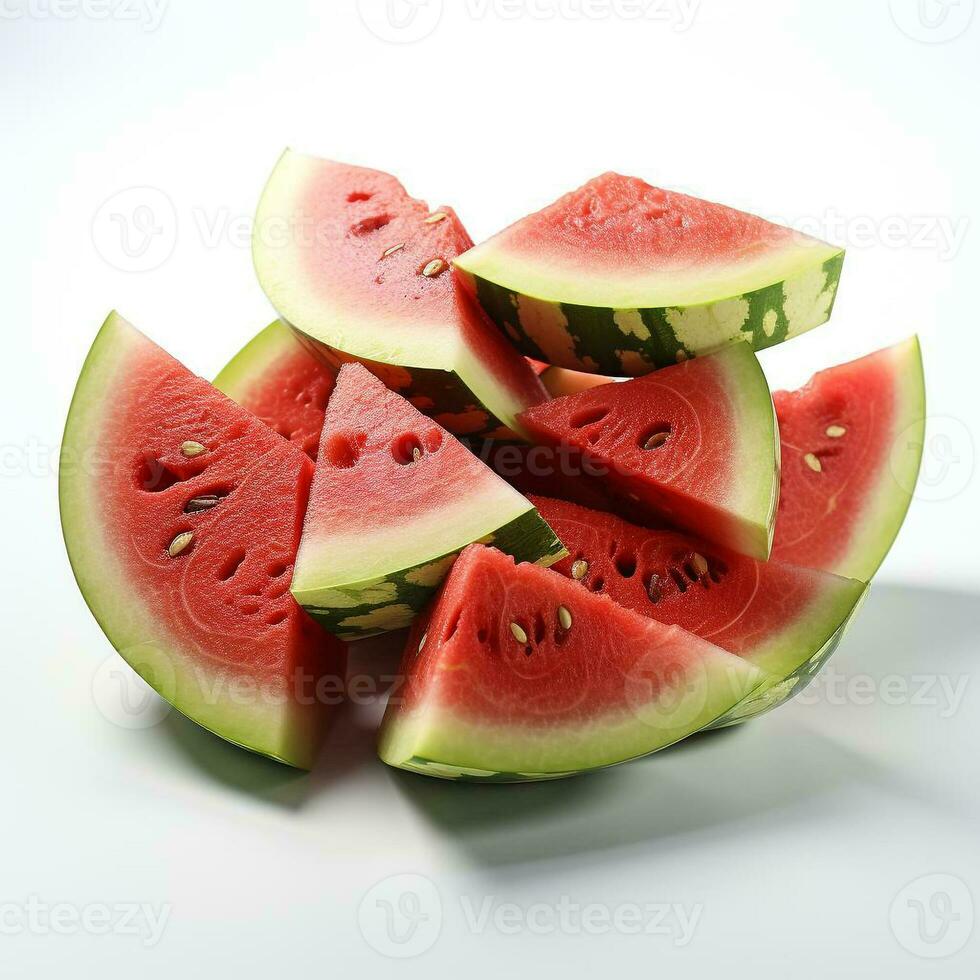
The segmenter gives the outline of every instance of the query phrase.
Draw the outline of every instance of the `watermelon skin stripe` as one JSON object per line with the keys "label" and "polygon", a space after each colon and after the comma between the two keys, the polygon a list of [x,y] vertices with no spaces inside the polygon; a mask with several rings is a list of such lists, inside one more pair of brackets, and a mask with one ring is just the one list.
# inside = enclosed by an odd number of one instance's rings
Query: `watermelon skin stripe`
{"label": "watermelon skin stripe", "polygon": [[[473,542],[464,540],[456,548],[424,560],[410,567],[384,577],[313,592],[293,592],[296,598],[311,617],[336,636],[351,641],[365,639],[383,632],[408,627],[430,600],[448,573],[461,550]],[[566,549],[533,507],[483,539],[479,543],[489,544],[518,560],[548,567],[568,555]]]}
{"label": "watermelon skin stripe", "polygon": [[[759,352],[817,327],[831,318],[845,256],[843,251],[790,279],[713,303],[682,307],[618,309],[558,303],[519,293],[458,267],[457,273],[488,315],[524,355],[560,367],[612,377],[637,377],[687,358],[709,353],[734,342],[747,341]],[[692,322],[681,330],[685,320]]]}

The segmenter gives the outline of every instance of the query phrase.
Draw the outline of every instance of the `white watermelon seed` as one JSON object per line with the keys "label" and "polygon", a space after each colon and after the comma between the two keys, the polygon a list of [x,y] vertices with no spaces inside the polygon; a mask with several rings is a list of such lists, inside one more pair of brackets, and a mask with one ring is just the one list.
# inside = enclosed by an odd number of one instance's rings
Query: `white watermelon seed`
{"label": "white watermelon seed", "polygon": [[397,252],[405,247],[405,243],[400,243],[387,248],[382,254],[381,258],[386,258]]}
{"label": "white watermelon seed", "polygon": [[826,429],[826,435],[831,438],[840,438],[844,436],[847,430],[844,426],[836,425],[832,425]]}
{"label": "white watermelon seed", "polygon": [[822,472],[822,465],[820,460],[814,453],[808,453],[804,456],[804,460],[807,466],[816,473]]}
{"label": "white watermelon seed", "polygon": [[185,551],[190,545],[195,535],[191,532],[185,532],[180,534],[175,538],[167,549],[170,557],[175,558]]}
{"label": "white watermelon seed", "polygon": [[187,458],[194,458],[206,452],[206,447],[198,442],[194,441],[187,441],[182,444],[181,449],[182,454]]}
{"label": "white watermelon seed", "polygon": [[571,570],[572,577],[577,581],[581,581],[587,575],[589,566],[584,560],[578,560],[573,563]]}
{"label": "white watermelon seed", "polygon": [[570,612],[565,606],[559,606],[558,611],[558,617],[561,628],[567,631],[571,629],[572,625],[572,617]]}
{"label": "white watermelon seed", "polygon": [[436,224],[448,218],[448,214],[444,212],[436,212],[431,214],[425,219],[424,223],[429,224]]}
{"label": "white watermelon seed", "polygon": [[438,276],[448,268],[447,263],[440,257],[429,262],[422,270],[422,275],[428,278],[433,278]]}
{"label": "white watermelon seed", "polygon": [[418,447],[413,448],[413,461],[418,462],[422,457],[422,450]]}
{"label": "white watermelon seed", "polygon": [[420,654],[425,646],[427,639],[427,631],[422,637],[419,643],[417,652]]}
{"label": "white watermelon seed", "polygon": [[695,553],[692,557],[691,561],[693,567],[699,576],[703,576],[707,574],[709,570],[709,565],[706,559],[699,553]]}
{"label": "white watermelon seed", "polygon": [[527,644],[528,640],[528,637],[525,631],[520,625],[515,622],[510,622],[510,630],[515,640],[522,645]]}

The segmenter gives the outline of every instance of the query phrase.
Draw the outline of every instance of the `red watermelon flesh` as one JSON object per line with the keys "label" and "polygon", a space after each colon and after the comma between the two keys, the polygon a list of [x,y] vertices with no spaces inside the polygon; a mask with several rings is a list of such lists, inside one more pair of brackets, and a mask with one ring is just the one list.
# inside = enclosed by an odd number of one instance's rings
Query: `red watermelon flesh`
{"label": "red watermelon flesh", "polygon": [[609,489],[642,509],[656,522],[667,521],[723,546],[763,559],[768,557],[778,492],[778,445],[771,396],[762,370],[748,345],[738,343],[713,355],[688,361],[640,379],[592,388],[528,410],[520,418],[535,440],[554,447],[575,447],[600,470]]}
{"label": "red watermelon flesh", "polygon": [[701,729],[731,709],[764,681],[765,675],[755,667],[686,632],[640,616],[549,571],[530,564],[519,564],[496,550],[474,544],[459,557],[438,599],[414,626],[402,663],[404,686],[392,697],[381,731],[380,755],[388,764],[439,776],[510,781],[555,777],[620,762],[658,750]]}
{"label": "red watermelon flesh", "polygon": [[313,469],[308,457],[177,362],[115,313],[106,322],[84,367],[69,417],[61,477],[62,521],[69,553],[83,596],[115,648],[159,693],[195,721],[229,741],[301,768],[313,765],[325,707],[314,697],[320,678],[342,676],[343,647],[317,627],[294,601],[289,590]]}
{"label": "red watermelon flesh", "polygon": [[774,399],[779,422],[782,462],[782,484],[773,550],[774,558],[869,581],[887,554],[904,519],[919,472],[924,435],[925,395],[920,347],[914,338],[861,359],[820,372],[803,388],[794,392],[775,392]]}
{"label": "red watermelon flesh", "polygon": [[312,460],[316,460],[326,407],[335,384],[336,372],[329,368],[300,341],[291,329],[280,321],[276,321],[260,333],[228,364],[215,381],[216,387],[306,453]]}
{"label": "red watermelon flesh", "polygon": [[862,583],[776,561],[762,562],[716,546],[681,532],[640,528],[614,516],[565,502],[534,497],[530,498],[570,553],[553,570],[579,583],[584,590],[605,594],[622,606],[663,623],[678,626],[752,662],[781,680],[813,660],[845,627],[867,589]]}
{"label": "red watermelon flesh", "polygon": [[497,236],[513,257],[533,263],[545,259],[575,271],[587,279],[607,274],[615,281],[656,271],[686,275],[692,268],[758,260],[768,252],[778,252],[797,244],[803,237],[791,229],[729,207],[651,185],[641,179],[608,172],[597,177],[538,212],[524,218]]}

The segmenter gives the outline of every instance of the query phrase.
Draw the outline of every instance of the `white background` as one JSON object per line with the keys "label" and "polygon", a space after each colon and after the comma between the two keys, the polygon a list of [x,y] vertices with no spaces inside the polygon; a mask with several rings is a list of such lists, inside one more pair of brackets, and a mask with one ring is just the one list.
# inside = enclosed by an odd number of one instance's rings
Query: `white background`
{"label": "white background", "polygon": [[[384,976],[397,952],[406,976],[582,974],[923,977],[930,953],[945,977],[976,977],[980,956],[970,896],[980,897],[977,683],[980,498],[972,454],[980,415],[977,316],[980,28],[972,0],[766,1],[424,0],[403,30],[387,19],[385,2],[260,3],[127,0],[0,0],[3,347],[2,426],[4,660],[0,698],[7,789],[0,814],[0,969],[6,977]],[[850,247],[836,313],[830,325],[763,355],[773,385],[798,384],[812,371],[918,333],[924,342],[931,418],[924,484],[861,619],[816,691],[765,720],[606,774],[552,786],[456,787],[385,770],[372,756],[376,704],[348,711],[333,733],[320,770],[305,778],[239,752],[151,704],[134,719],[118,703],[117,663],[75,589],[60,540],[53,458],[79,366],[103,316],[114,306],[198,372],[209,377],[272,314],[251,272],[247,225],[266,175],[285,145],[395,172],[415,195],[456,206],[476,240],[608,168],[779,218]],[[29,922],[30,902],[88,913],[94,906],[144,902],[170,915],[154,946],[125,930]],[[686,946],[672,911],[661,935],[630,935],[630,910],[666,905],[700,916]],[[390,650],[359,655],[357,670],[389,670]],[[152,232],[125,250],[113,214],[131,215],[130,235]],[[599,906],[587,929],[559,908]]]}

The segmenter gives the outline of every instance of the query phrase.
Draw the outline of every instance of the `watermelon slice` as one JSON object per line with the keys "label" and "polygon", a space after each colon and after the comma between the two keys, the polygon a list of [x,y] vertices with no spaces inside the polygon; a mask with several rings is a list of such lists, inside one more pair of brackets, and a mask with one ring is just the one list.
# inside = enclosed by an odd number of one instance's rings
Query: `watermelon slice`
{"label": "watermelon slice", "polygon": [[456,434],[486,434],[505,426],[514,427],[518,413],[548,397],[533,371],[455,282],[448,263],[473,244],[452,209],[430,210],[425,203],[411,198],[395,178],[381,172],[335,163],[286,151],[271,177],[258,208],[253,253],[259,280],[280,316],[316,342],[319,354],[334,367],[352,359],[363,362],[388,385]]}
{"label": "watermelon slice", "polygon": [[327,403],[334,386],[336,374],[311,353],[292,330],[280,321],[276,321],[261,332],[224,368],[214,383],[217,388],[293,443],[315,461]]}
{"label": "watermelon slice", "polygon": [[537,440],[551,446],[573,446],[606,472],[605,483],[636,506],[715,543],[764,560],[769,554],[779,486],[778,443],[773,405],[766,379],[749,345],[737,343],[713,355],[675,365],[646,378],[592,388],[531,409],[522,415],[522,422]]}
{"label": "watermelon slice", "polygon": [[328,630],[346,639],[357,639],[408,626],[442,581],[460,551],[474,541],[490,542],[521,560],[550,564],[566,554],[559,540],[530,503],[463,447],[457,440],[399,396],[389,391],[360,364],[342,367],[327,413],[318,465],[292,587],[296,600]]}
{"label": "watermelon slice", "polygon": [[[868,589],[863,583],[777,561],[761,562],[711,545],[692,536],[672,531],[640,528],[614,516],[562,501],[530,498],[570,552],[553,570],[580,584],[582,589],[607,595],[622,606],[666,624],[678,626],[755,664],[772,677],[753,697],[752,704],[761,711],[774,707],[802,688],[835,651]],[[736,709],[740,720],[760,711],[746,712],[747,704]],[[767,693],[778,688],[778,698]]]}
{"label": "watermelon slice", "polygon": [[639,615],[548,570],[527,564],[518,565],[495,549],[475,545],[459,558],[439,598],[413,629],[402,661],[403,687],[392,696],[381,730],[380,757],[389,765],[440,777],[513,782],[554,778],[627,761],[673,744],[721,717],[766,679],[762,670],[677,627],[665,626]]}
{"label": "watermelon slice", "polygon": [[313,696],[322,677],[343,677],[343,648],[307,618],[288,592],[313,466],[307,457],[205,382],[194,376],[115,313],[101,329],[81,375],[67,424],[60,477],[62,523],[70,559],[82,594],[113,646],[146,681],[185,715],[228,741],[296,767],[309,768],[315,760],[325,707]]}
{"label": "watermelon slice", "polygon": [[776,393],[774,398],[779,420],[783,466],[782,487],[773,552],[774,557],[868,582],[884,560],[904,520],[920,470],[925,424],[925,389],[920,347],[916,337],[850,363],[819,372],[801,391]]}
{"label": "watermelon slice", "polygon": [[733,341],[750,341],[758,351],[823,324],[831,314],[843,262],[843,250],[746,213],[652,186],[638,179],[608,172],[460,256],[455,264],[465,285],[480,301],[485,310],[526,355],[561,367],[616,376],[639,376],[681,358],[711,352]]}

